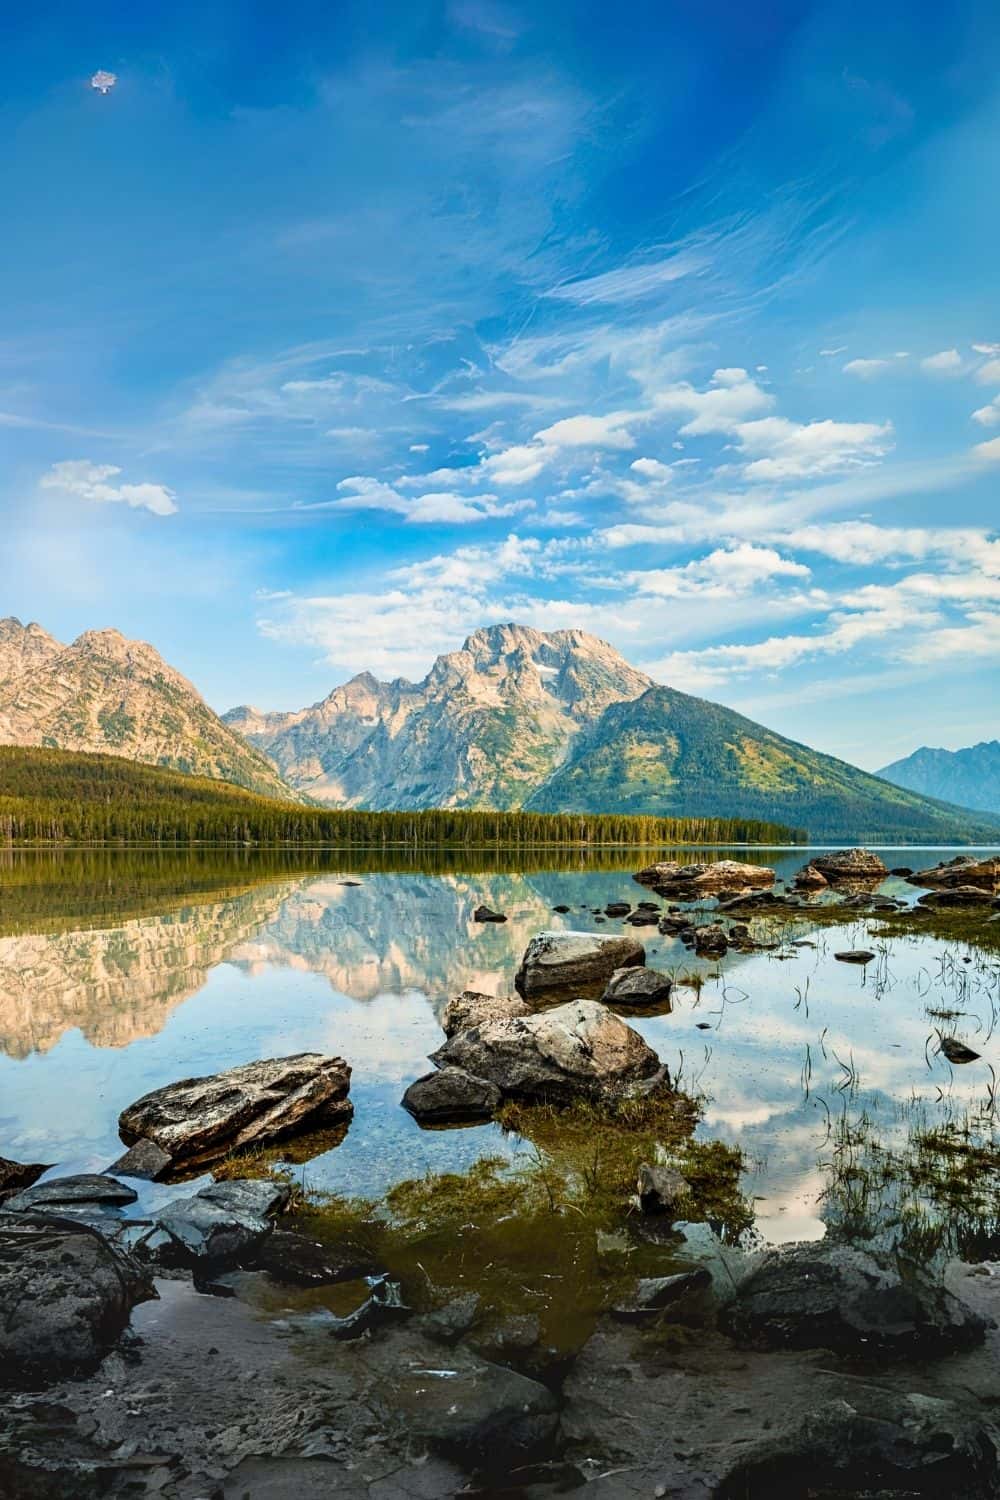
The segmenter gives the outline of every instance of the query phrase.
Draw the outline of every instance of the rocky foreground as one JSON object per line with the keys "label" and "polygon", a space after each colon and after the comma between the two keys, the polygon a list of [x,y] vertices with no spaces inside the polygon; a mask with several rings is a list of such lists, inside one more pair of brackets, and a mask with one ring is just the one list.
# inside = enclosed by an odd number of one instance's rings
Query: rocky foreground
{"label": "rocky foreground", "polygon": [[[457,1178],[421,1185],[410,1211],[414,1249],[372,1235],[369,1212],[305,1215],[286,1181],[238,1175],[247,1153],[302,1132],[343,1132],[350,1115],[350,1069],[342,1059],[311,1054],[263,1061],[155,1091],[121,1113],[124,1155],[103,1173],[49,1177],[45,1165],[0,1162],[0,1497],[47,1500],[160,1495],[166,1500],[417,1499],[464,1495],[635,1497],[884,1497],[1000,1495],[1000,1264],[951,1265],[942,1277],[881,1246],[828,1239],[778,1250],[737,1249],[682,1152],[670,1163],[639,1155],[650,1123],[684,1116],[667,1068],[618,1011],[670,1008],[671,979],[645,965],[645,950],[633,936],[552,931],[528,945],[511,997],[465,993],[448,1003],[433,1069],[411,1085],[401,1103],[424,1125],[538,1119],[551,1163],[538,1173],[530,1211],[473,1173],[467,1199]],[[636,878],[669,901],[682,885],[693,905],[665,910],[652,902],[607,912],[633,931],[651,921],[709,963],[768,941],[743,916],[801,900],[876,903],[880,874],[866,850],[817,859],[796,892],[779,892],[757,866],[697,867],[693,877],[663,865]],[[635,1193],[613,1219],[589,1222],[556,1168],[566,1147],[566,1120],[582,1128],[588,1151],[572,1168],[596,1172],[601,1149],[628,1162]],[[911,877],[933,897],[974,889],[996,900],[997,862],[962,862]],[[514,1310],[498,1293],[529,1273],[512,1271],[519,1212],[531,1239],[532,1282]],[[475,1273],[449,1250],[478,1220],[488,1259]],[[179,1187],[144,1210],[145,1181],[181,1182],[209,1165],[218,1179]],[[559,1287],[565,1327],[545,1316],[545,1280]],[[868,962],[864,950],[844,951],[846,962]]]}

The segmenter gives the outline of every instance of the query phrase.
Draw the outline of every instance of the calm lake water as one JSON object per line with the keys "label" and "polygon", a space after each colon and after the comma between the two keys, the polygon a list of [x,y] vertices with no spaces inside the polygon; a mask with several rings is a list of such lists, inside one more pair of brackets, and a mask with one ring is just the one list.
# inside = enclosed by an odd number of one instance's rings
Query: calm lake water
{"label": "calm lake water", "polygon": [[[309,1185],[376,1196],[399,1180],[526,1149],[495,1127],[423,1132],[399,1106],[400,1095],[442,1040],[438,1018],[449,996],[465,988],[507,993],[526,942],[543,927],[619,931],[616,921],[597,924],[591,908],[646,898],[630,873],[655,856],[639,850],[585,858],[560,851],[547,867],[511,872],[504,856],[470,854],[439,860],[432,872],[391,860],[333,854],[177,855],[131,852],[7,853],[0,869],[0,1155],[54,1163],[60,1174],[103,1168],[120,1153],[118,1111],[151,1088],[256,1058],[312,1050],[341,1054],[353,1068],[354,1120],[342,1145],[296,1169]],[[905,1152],[915,1133],[954,1120],[992,1130],[991,1072],[1000,1062],[994,1026],[1000,1001],[1000,959],[964,944],[920,934],[885,938],[875,917],[815,930],[799,919],[780,948],[703,964],[654,929],[642,929],[650,965],[704,982],[676,988],[671,1014],[629,1018],[683,1082],[706,1099],[700,1134],[742,1147],[761,1235],[774,1242],[820,1236],[835,1207],[824,1195],[849,1149]],[[684,858],[750,857],[789,877],[810,855],[798,850],[685,852]],[[941,1025],[983,1054],[975,1065],[953,1069],[934,1047]],[[956,850],[882,850],[887,864],[933,865]],[[834,961],[833,951],[860,946],[876,949],[877,959],[865,969]],[[471,914],[480,901],[509,914],[505,925],[477,925]],[[892,878],[882,889],[909,902],[920,893]],[[177,1189],[151,1188],[153,1200]]]}

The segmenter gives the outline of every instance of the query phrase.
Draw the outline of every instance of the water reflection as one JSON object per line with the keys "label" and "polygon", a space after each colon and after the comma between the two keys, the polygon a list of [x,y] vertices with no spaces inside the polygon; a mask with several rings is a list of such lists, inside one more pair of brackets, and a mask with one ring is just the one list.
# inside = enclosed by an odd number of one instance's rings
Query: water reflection
{"label": "water reflection", "polygon": [[[311,1049],[340,1053],[354,1068],[355,1120],[344,1144],[306,1167],[309,1182],[372,1195],[422,1171],[464,1167],[482,1155],[518,1149],[494,1127],[423,1133],[398,1106],[399,1095],[441,1039],[436,1018],[449,994],[467,987],[498,993],[508,989],[527,939],[542,926],[562,925],[599,929],[592,909],[643,895],[630,879],[635,854],[560,858],[559,866],[520,872],[496,852],[441,869],[377,869],[373,857],[339,867],[333,855],[164,856],[97,852],[62,864],[51,856],[8,856],[0,890],[0,1085],[0,1154],[59,1162],[61,1171],[100,1168],[118,1153],[116,1117],[123,1106],[151,1087],[258,1057]],[[872,1142],[884,1160],[911,1152],[916,1132],[979,1117],[987,1106],[1000,973],[995,959],[942,937],[881,935],[879,920],[860,918],[835,930],[794,929],[814,945],[730,956],[720,973],[653,929],[643,932],[651,964],[697,983],[677,986],[671,1014],[629,1018],[706,1106],[700,1134],[742,1147],[760,1229],[769,1240],[815,1237],[860,1209],[848,1188],[867,1172],[866,1207],[885,1221],[903,1210],[869,1159]],[[958,1070],[927,1046],[942,1015],[984,1056],[981,1064]],[[835,949],[872,946],[879,957],[866,971],[834,962]],[[808,857],[802,849],[755,854],[788,876]],[[504,925],[476,925],[471,914],[480,901],[509,915]],[[920,1198],[922,1174],[914,1170],[906,1193]]]}

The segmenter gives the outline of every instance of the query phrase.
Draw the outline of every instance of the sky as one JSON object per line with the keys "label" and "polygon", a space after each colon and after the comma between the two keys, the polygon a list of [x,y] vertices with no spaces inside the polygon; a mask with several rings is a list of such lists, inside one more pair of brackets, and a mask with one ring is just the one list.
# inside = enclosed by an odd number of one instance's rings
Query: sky
{"label": "sky", "polygon": [[659,681],[725,703],[790,736],[873,769],[926,743],[954,748],[997,736],[1000,629],[1000,10],[985,1],[673,0],[668,4],[479,0],[393,3],[50,3],[5,23],[0,251],[0,509],[4,564],[0,612],[38,621],[62,639],[107,626],[150,641],[222,711],[238,703],[298,709],[359,670],[416,678],[478,626],[505,621],[594,632]]}

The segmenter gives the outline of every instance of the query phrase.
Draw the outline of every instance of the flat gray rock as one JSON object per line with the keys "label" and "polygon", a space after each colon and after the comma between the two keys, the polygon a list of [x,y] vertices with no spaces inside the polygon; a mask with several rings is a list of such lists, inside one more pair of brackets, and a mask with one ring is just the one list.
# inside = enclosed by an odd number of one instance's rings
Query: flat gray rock
{"label": "flat gray rock", "polygon": [[648,1005],[669,1006],[672,984],[669,977],[645,966],[635,966],[616,970],[609,980],[602,996],[602,1003],[607,1005],[624,1004],[633,1006]]}
{"label": "flat gray rock", "polygon": [[79,1174],[62,1178],[55,1178],[33,1185],[8,1200],[4,1206],[7,1212],[35,1211],[52,1213],[97,1212],[116,1209],[135,1202],[138,1196],[135,1190],[104,1174]]}
{"label": "flat gray rock", "polygon": [[502,1095],[496,1084],[473,1075],[459,1067],[445,1066],[439,1070],[426,1074],[408,1087],[401,1101],[404,1108],[420,1122],[428,1125],[484,1121],[492,1118],[501,1103]]}

